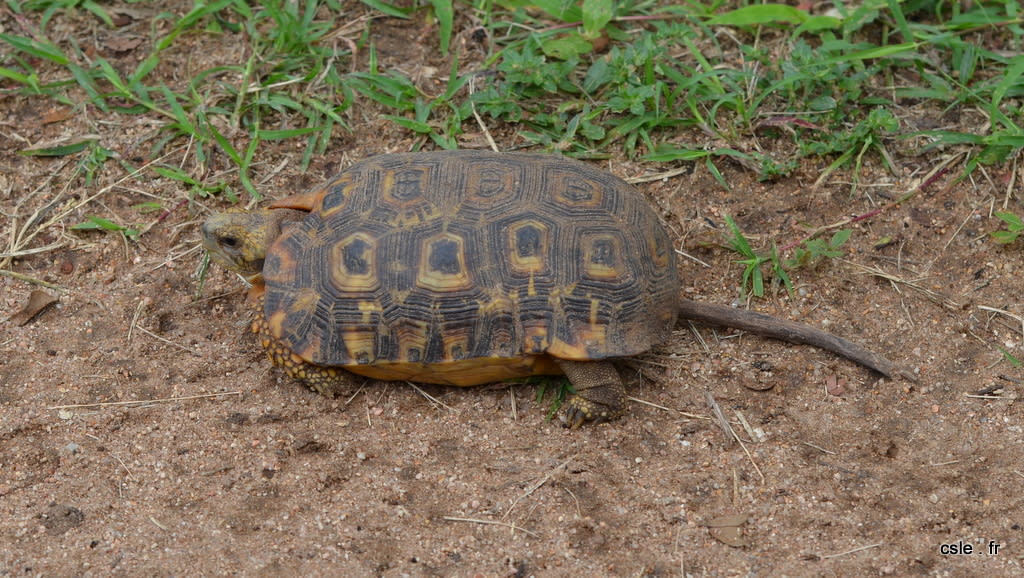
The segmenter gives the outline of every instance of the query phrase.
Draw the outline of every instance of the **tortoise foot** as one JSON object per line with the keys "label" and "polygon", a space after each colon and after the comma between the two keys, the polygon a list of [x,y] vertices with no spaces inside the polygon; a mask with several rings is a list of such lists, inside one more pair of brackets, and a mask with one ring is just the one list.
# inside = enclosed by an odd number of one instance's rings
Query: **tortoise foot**
{"label": "tortoise foot", "polygon": [[616,408],[586,399],[578,395],[574,395],[568,399],[560,418],[564,425],[570,428],[575,429],[586,423],[597,424],[617,418],[624,412],[622,406]]}
{"label": "tortoise foot", "polygon": [[576,428],[586,423],[599,423],[614,419],[624,413],[626,398],[624,386],[616,369],[610,362],[584,362],[560,360],[559,365],[574,387],[576,393],[568,399],[565,410],[561,418],[567,427]]}

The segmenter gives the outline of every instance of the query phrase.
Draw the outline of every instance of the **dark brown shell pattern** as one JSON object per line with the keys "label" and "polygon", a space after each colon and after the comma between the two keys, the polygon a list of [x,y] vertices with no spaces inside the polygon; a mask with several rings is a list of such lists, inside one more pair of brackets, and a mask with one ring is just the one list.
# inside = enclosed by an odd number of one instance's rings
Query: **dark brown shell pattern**
{"label": "dark brown shell pattern", "polygon": [[327,367],[388,362],[420,364],[444,363],[471,358],[512,358],[545,354],[564,359],[586,360],[640,354],[666,339],[675,322],[679,285],[674,249],[655,212],[634,188],[616,177],[578,161],[549,155],[457,151],[387,155],[358,162],[324,186],[321,201],[303,222],[288,226],[269,250],[263,272],[266,283],[265,313],[275,336],[309,362]]}

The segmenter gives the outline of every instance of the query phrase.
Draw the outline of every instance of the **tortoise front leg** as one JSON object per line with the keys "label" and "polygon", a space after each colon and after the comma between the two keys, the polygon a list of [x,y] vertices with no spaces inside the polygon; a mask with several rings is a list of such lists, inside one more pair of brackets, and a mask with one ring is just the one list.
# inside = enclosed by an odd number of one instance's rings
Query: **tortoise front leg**
{"label": "tortoise front leg", "polygon": [[282,367],[288,375],[301,381],[310,388],[320,394],[332,398],[341,392],[352,391],[353,375],[340,368],[332,367],[323,367],[308,363],[272,335],[268,324],[262,315],[257,315],[252,324],[252,331],[256,333],[269,358],[273,364]]}
{"label": "tortoise front leg", "polygon": [[626,399],[625,387],[614,365],[606,361],[582,361],[556,360],[572,384],[576,393],[568,399],[565,417],[566,424],[574,429],[586,422],[598,423],[616,418],[624,412]]}

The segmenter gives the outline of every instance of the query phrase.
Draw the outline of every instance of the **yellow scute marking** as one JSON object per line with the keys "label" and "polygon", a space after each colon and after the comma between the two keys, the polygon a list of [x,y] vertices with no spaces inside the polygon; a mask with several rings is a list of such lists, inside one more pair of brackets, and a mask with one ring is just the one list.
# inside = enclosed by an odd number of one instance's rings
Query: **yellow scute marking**
{"label": "yellow scute marking", "polygon": [[[548,267],[544,259],[548,256],[550,240],[550,229],[545,223],[538,221],[526,221],[512,225],[508,230],[506,254],[512,268],[518,272],[534,274],[544,273]],[[530,235],[519,238],[525,233]]]}
{"label": "yellow scute marking", "polygon": [[322,345],[320,337],[314,334],[315,335],[307,335],[304,348],[296,352],[300,358],[307,362],[311,363],[321,355]]}
{"label": "yellow scute marking", "polygon": [[[479,311],[481,315],[487,315],[506,312],[511,313],[514,309],[514,301],[513,299],[500,294],[496,294],[491,299],[491,300],[481,306]],[[513,298],[515,295],[513,292]]]}
{"label": "yellow scute marking", "polygon": [[553,339],[546,351],[551,355],[558,358],[574,360],[582,360],[591,359],[595,356],[590,351],[604,352],[610,348],[607,342],[607,327],[603,325],[593,325],[588,328],[583,328],[578,331],[578,339],[576,343],[569,343],[557,338]]}
{"label": "yellow scute marking", "polygon": [[315,310],[320,298],[317,292],[312,288],[304,288],[296,291],[294,299],[291,306],[291,309],[307,312],[310,312]]}
{"label": "yellow scute marking", "polygon": [[472,284],[472,280],[466,267],[464,241],[460,236],[445,232],[431,237],[424,240],[417,275],[417,285],[424,288],[440,292],[469,288]]}
{"label": "yellow scute marking", "polygon": [[622,248],[619,238],[613,235],[591,235],[584,238],[584,273],[591,278],[613,280],[623,275]]}
{"label": "yellow scute marking", "polygon": [[342,337],[346,347],[351,357],[358,358],[361,354],[365,354],[367,360],[372,363],[374,360],[374,355],[375,333],[371,332],[345,332]]}
{"label": "yellow scute marking", "polygon": [[379,313],[383,310],[378,303],[374,301],[360,301],[358,305],[359,310],[363,313],[362,320],[364,323],[368,323],[372,322],[375,313]]}
{"label": "yellow scute marking", "polygon": [[336,243],[330,249],[330,272],[329,277],[333,286],[342,291],[366,291],[376,289],[379,284],[377,273],[377,242],[375,238],[365,233],[359,232],[347,236]]}
{"label": "yellow scute marking", "polygon": [[283,325],[286,318],[286,312],[282,311],[276,311],[267,318],[267,326],[271,335],[279,339],[283,334]]}
{"label": "yellow scute marking", "polygon": [[532,326],[524,326],[524,347],[529,351],[546,351],[550,352],[557,357],[563,357],[550,350],[551,344],[549,343],[547,326],[534,325]]}

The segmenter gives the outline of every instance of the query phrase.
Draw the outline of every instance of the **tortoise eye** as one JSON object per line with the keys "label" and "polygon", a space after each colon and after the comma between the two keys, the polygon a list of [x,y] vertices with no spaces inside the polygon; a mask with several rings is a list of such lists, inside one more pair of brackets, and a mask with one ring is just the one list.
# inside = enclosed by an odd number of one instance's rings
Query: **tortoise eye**
{"label": "tortoise eye", "polygon": [[239,239],[235,237],[229,236],[225,236],[220,239],[221,244],[225,247],[230,248],[237,248],[240,244]]}

